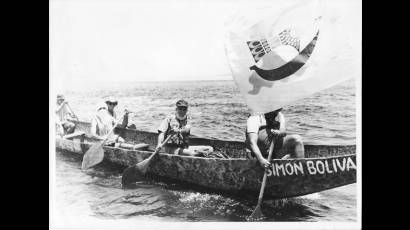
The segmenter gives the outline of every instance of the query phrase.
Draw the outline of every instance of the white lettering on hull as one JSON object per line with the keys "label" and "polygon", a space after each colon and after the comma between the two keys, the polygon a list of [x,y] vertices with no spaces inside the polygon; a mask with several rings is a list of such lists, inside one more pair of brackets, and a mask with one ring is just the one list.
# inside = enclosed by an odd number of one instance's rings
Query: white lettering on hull
{"label": "white lettering on hull", "polygon": [[317,160],[297,161],[274,161],[270,169],[268,169],[267,175],[270,176],[280,177],[283,176],[304,175],[306,174],[310,175],[323,174],[331,174],[343,172],[347,171],[356,170],[356,165],[354,161],[351,157],[342,157],[344,158],[323,159]]}
{"label": "white lettering on hull", "polygon": [[350,158],[348,158],[347,161],[347,171],[349,171],[351,169],[355,169],[356,171],[356,166],[352,159]]}
{"label": "white lettering on hull", "polygon": [[317,170],[316,169],[314,166],[314,162],[312,161],[307,161],[306,164],[308,168],[308,172],[312,175],[315,175]]}
{"label": "white lettering on hull", "polygon": [[304,173],[302,162],[298,162],[299,164],[294,163],[295,173],[297,175],[303,175]]}
{"label": "white lettering on hull", "polygon": [[322,161],[316,161],[316,168],[318,173],[320,174],[324,174],[325,172],[325,167]]}

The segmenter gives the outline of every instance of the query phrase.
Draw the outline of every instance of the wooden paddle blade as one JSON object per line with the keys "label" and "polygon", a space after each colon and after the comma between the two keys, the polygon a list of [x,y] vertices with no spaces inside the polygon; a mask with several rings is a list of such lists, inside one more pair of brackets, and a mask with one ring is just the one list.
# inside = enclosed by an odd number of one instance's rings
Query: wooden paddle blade
{"label": "wooden paddle blade", "polygon": [[83,158],[82,165],[82,170],[84,170],[94,166],[103,161],[104,155],[103,145],[104,144],[100,143],[92,146],[85,154]]}
{"label": "wooden paddle blade", "polygon": [[129,184],[135,182],[140,178],[144,176],[148,170],[149,165],[152,160],[156,157],[162,147],[173,135],[169,135],[154,152],[151,156],[133,166],[128,167],[123,173],[122,176],[122,181],[123,185]]}
{"label": "wooden paddle blade", "polygon": [[147,171],[152,158],[147,158],[149,159],[146,159],[136,164],[135,166],[139,171],[140,172],[143,174],[146,174]]}
{"label": "wooden paddle blade", "polygon": [[123,187],[131,184],[144,179],[145,173],[143,173],[135,166],[131,166],[124,170],[123,174],[122,175],[122,183]]}
{"label": "wooden paddle blade", "polygon": [[149,163],[150,165],[151,157],[140,162],[133,166],[131,166],[124,170],[123,174],[122,175],[122,184],[125,185],[130,184],[142,179],[145,175],[148,169]]}
{"label": "wooden paddle blade", "polygon": [[63,136],[64,139],[66,139],[70,140],[76,137],[83,135],[85,135],[85,132],[83,131],[77,131],[79,132],[74,132],[74,133]]}
{"label": "wooden paddle blade", "polygon": [[264,217],[262,213],[260,205],[257,205],[255,209],[252,213],[247,219],[247,221],[257,221],[263,219]]}

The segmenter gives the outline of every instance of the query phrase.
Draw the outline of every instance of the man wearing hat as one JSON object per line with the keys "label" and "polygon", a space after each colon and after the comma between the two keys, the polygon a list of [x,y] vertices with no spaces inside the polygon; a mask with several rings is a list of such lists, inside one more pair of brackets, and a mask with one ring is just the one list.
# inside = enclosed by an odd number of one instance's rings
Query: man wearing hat
{"label": "man wearing hat", "polygon": [[56,116],[57,134],[62,136],[64,135],[73,133],[75,129],[75,124],[67,119],[71,118],[74,119],[78,119],[69,106],[63,95],[59,94],[58,96],[57,94],[57,103]]}
{"label": "man wearing hat", "polygon": [[169,154],[176,154],[194,156],[203,156],[213,151],[213,148],[210,146],[189,146],[189,138],[191,126],[190,122],[191,118],[187,116],[188,104],[186,101],[181,99],[176,102],[176,110],[174,114],[170,114],[163,120],[158,129],[159,134],[158,137],[158,142],[157,149],[165,139],[170,135],[173,135],[168,142],[164,146],[164,151]]}
{"label": "man wearing hat", "polygon": [[[91,125],[91,134],[95,137],[101,139],[105,139],[109,133],[113,128],[118,118],[114,108],[118,105],[118,101],[112,97],[110,97],[105,100],[105,105],[98,108],[96,113],[92,120]],[[122,143],[125,140],[117,134],[110,136],[107,142],[108,144],[112,144],[116,142]],[[128,123],[128,113],[130,113],[126,110],[123,118],[122,127],[126,127]]]}

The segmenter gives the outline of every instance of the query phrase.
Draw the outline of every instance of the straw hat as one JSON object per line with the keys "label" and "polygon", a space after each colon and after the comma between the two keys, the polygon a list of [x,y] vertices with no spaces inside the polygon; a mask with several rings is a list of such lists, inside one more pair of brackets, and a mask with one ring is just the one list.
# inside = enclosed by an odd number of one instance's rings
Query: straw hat
{"label": "straw hat", "polygon": [[118,100],[113,97],[108,97],[105,101],[105,103],[110,103],[108,102],[113,103],[117,105],[118,104]]}

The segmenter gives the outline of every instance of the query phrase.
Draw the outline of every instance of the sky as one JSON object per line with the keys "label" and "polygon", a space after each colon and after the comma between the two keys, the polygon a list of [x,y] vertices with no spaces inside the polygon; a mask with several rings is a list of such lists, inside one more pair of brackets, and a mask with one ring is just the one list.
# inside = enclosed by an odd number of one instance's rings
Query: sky
{"label": "sky", "polygon": [[168,0],[141,1],[109,0],[96,1],[86,0],[51,0],[50,5],[50,77],[53,83],[60,85],[100,81],[165,81],[188,80],[232,80],[231,74],[224,51],[224,22],[232,8],[232,1]]}

